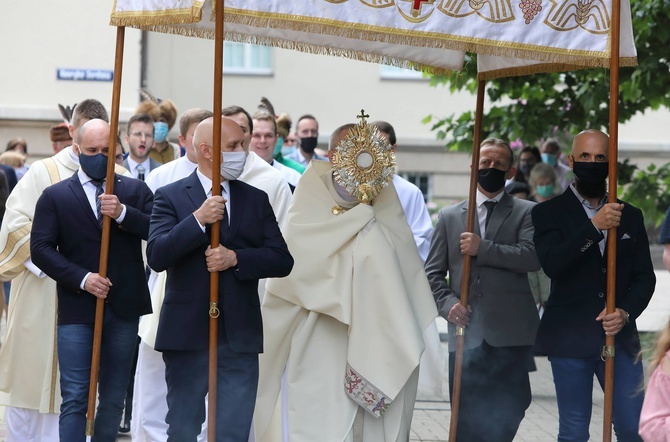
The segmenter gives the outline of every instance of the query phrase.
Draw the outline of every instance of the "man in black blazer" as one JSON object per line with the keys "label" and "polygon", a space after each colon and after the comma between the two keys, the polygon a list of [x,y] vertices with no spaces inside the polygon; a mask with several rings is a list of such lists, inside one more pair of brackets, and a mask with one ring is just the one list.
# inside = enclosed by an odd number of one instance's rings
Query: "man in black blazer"
{"label": "man in black blazer", "polygon": [[[574,137],[569,164],[574,172],[575,180],[562,195],[536,206],[532,212],[536,250],[544,271],[552,279],[552,288],[538,332],[536,350],[549,356],[552,367],[559,411],[559,440],[588,441],[591,412],[593,376],[603,385],[605,364],[600,358],[606,335],[616,335],[614,381],[613,416],[618,441],[639,441],[638,424],[643,397],[643,366],[636,358],[640,350],[640,343],[635,321],[647,306],[654,291],[655,278],[642,211],[624,202],[607,203],[606,182],[608,171],[608,135],[596,130],[586,130]],[[608,315],[605,310],[607,281],[607,235],[612,227],[616,227],[617,242],[616,283],[616,311]]]}
{"label": "man in black blazer", "polygon": [[[222,117],[221,134],[222,165],[220,171],[212,171],[213,118],[207,118],[196,127],[193,142],[197,152],[198,169],[187,177],[157,190],[147,249],[148,262],[152,269],[159,271],[167,270],[166,292],[158,326],[155,349],[162,352],[166,364],[168,441],[190,442],[196,440],[205,418],[205,396],[207,392],[209,305],[210,272],[219,272],[219,308],[217,418],[217,441],[247,441],[254,407],[258,380],[258,355],[263,349],[262,325],[257,287],[259,278],[286,276],[291,272],[293,262],[265,193],[236,179],[241,174],[246,156],[243,130],[232,120]],[[215,221],[221,221],[220,246],[214,249],[210,248],[209,229]],[[222,196],[211,196],[212,173],[220,173],[222,177]]]}
{"label": "man in black blazer", "polygon": [[[110,132],[108,123],[95,119],[84,124],[78,132],[78,144],[73,145],[75,153],[79,156],[80,168],[72,177],[47,188],[37,202],[31,233],[31,256],[35,265],[57,282],[58,304],[57,340],[63,402],[59,419],[60,441],[85,441],[86,414],[96,302],[97,297],[105,299],[99,382],[99,404],[94,427],[94,441],[115,441],[118,429],[135,349],[139,316],[152,312],[142,256],[141,240],[147,238],[152,201],[152,193],[145,184],[137,180],[115,175],[114,194],[103,194]],[[101,240],[101,225],[104,214],[113,218],[109,246],[107,278],[98,275]]]}

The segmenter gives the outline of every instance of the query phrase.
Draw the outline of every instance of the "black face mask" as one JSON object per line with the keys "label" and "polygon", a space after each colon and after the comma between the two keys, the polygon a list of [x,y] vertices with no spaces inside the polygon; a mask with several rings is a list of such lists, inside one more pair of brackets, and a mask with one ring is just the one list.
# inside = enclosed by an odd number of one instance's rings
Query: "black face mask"
{"label": "black face mask", "polygon": [[85,173],[91,178],[95,180],[103,180],[106,176],[108,157],[101,153],[94,155],[86,155],[82,153],[79,157],[80,166]]}
{"label": "black face mask", "polygon": [[535,164],[523,163],[525,164],[520,164],[519,168],[523,175],[527,178],[530,176],[531,171]]}
{"label": "black face mask", "polygon": [[504,187],[505,183],[505,176],[508,171],[504,171],[494,168],[489,168],[487,169],[480,169],[478,173],[478,182],[481,186],[483,190],[490,193],[494,193],[500,190]]}
{"label": "black face mask", "polygon": [[606,181],[609,170],[608,162],[581,162],[573,161],[573,170],[575,177],[575,185],[578,192],[583,196],[587,198],[600,198],[604,196],[606,192]]}
{"label": "black face mask", "polygon": [[317,145],[317,137],[306,137],[304,138],[300,138],[300,147],[304,152],[309,153],[313,153]]}

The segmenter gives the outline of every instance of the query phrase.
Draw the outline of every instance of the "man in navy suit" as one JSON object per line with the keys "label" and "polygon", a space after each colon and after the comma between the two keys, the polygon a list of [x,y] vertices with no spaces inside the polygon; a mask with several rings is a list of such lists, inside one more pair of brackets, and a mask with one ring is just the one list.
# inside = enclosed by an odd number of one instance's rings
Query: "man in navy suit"
{"label": "man in navy suit", "polygon": [[[110,132],[108,123],[94,118],[80,128],[73,151],[79,156],[80,168],[72,177],[47,188],[37,202],[31,233],[31,255],[33,262],[57,283],[58,305],[57,346],[61,377],[62,402],[59,423],[60,440],[64,442],[84,441],[95,311],[97,298],[105,299],[99,382],[99,404],[94,427],[94,441],[115,441],[120,422],[135,349],[139,317],[152,311],[146,282],[141,243],[148,235],[150,213],[152,208],[152,193],[142,181],[114,175],[114,194],[103,194]],[[101,242],[102,219],[105,215],[113,218],[110,234],[107,277],[98,274]]]}
{"label": "man in navy suit", "polygon": [[[217,411],[217,441],[247,441],[255,402],[258,379],[258,355],[263,349],[262,324],[257,286],[260,278],[288,276],[293,266],[293,259],[281,234],[267,196],[264,192],[237,180],[243,169],[247,153],[244,147],[245,136],[240,126],[231,119],[222,118],[221,141],[222,162],[220,171],[212,171],[213,137],[213,118],[207,118],[196,127],[193,142],[197,152],[198,169],[187,177],[157,190],[151,222],[147,254],[149,265],[156,271],[167,270],[166,292],[158,326],[155,349],[162,352],[166,364],[168,441],[190,442],[196,440],[205,419],[205,396],[207,392],[209,303],[209,272],[219,272],[219,309]],[[210,248],[209,230],[216,221],[220,221],[221,233],[220,245],[215,249]],[[220,173],[222,180],[222,196],[211,196],[212,173]]]}
{"label": "man in navy suit", "polygon": [[[643,396],[642,386],[644,382],[642,362],[636,358],[640,351],[640,343],[635,321],[647,306],[654,291],[655,278],[642,211],[624,202],[607,203],[606,180],[608,173],[608,135],[596,130],[585,130],[574,138],[569,162],[576,180],[561,195],[534,207],[532,214],[536,250],[543,269],[553,282],[538,333],[535,350],[550,357],[559,413],[559,441],[588,441],[591,414],[593,381],[594,375],[603,386],[605,363],[600,359],[606,335],[615,335],[613,419],[618,441],[639,441],[638,428]],[[616,226],[616,310],[606,315],[607,263],[606,236]]]}

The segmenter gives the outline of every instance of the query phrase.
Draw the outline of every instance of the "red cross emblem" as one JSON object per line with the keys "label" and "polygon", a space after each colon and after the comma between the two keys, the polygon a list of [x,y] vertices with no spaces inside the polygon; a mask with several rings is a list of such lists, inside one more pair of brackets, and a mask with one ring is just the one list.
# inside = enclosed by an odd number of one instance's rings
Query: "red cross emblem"
{"label": "red cross emblem", "polygon": [[406,1],[412,2],[411,14],[414,18],[420,15],[423,4],[434,4],[435,0],[403,0]]}

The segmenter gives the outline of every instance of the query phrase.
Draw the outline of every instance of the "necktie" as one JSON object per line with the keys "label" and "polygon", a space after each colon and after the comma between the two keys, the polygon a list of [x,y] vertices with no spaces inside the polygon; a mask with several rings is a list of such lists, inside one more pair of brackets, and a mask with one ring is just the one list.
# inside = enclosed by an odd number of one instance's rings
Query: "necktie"
{"label": "necktie", "polygon": [[139,180],[144,181],[145,179],[145,169],[143,166],[139,165],[136,168]]}
{"label": "necktie", "polygon": [[496,201],[487,201],[483,203],[486,207],[487,211],[485,222],[485,227],[487,227],[494,209],[497,203]]}
{"label": "necktie", "polygon": [[104,181],[94,180],[90,180],[96,187],[95,199],[96,205],[96,215],[98,221],[101,227],[103,218],[101,211],[101,201],[99,197],[104,193]]}

